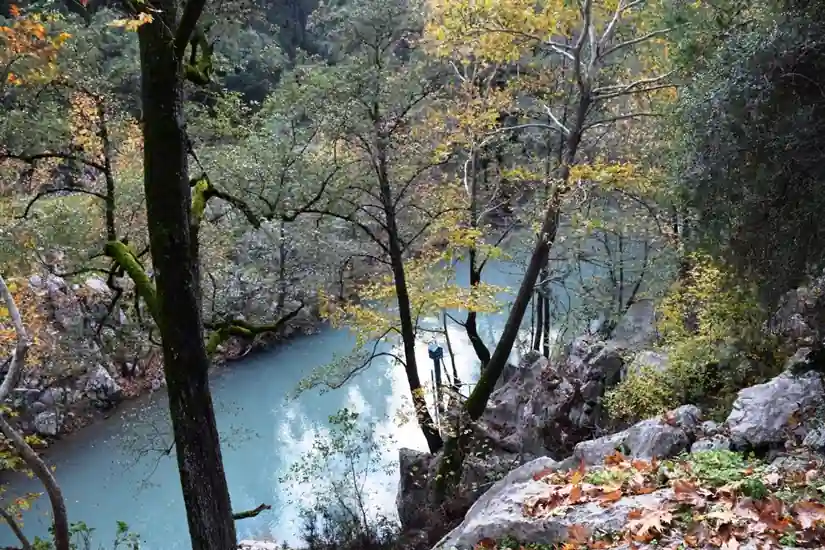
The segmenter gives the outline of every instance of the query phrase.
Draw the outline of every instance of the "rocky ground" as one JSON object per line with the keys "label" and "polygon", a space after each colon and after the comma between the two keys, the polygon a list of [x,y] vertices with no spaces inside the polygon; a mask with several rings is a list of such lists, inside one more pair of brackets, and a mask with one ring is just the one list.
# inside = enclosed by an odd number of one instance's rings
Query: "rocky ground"
{"label": "rocky ground", "polygon": [[423,539],[438,514],[464,519],[433,548],[440,550],[551,548],[724,548],[825,548],[825,467],[825,388],[820,348],[825,327],[818,312],[825,311],[825,278],[787,295],[765,331],[781,336],[798,349],[779,376],[740,391],[725,422],[703,421],[701,409],[691,404],[611,434],[603,405],[604,392],[640,363],[664,364],[668,358],[654,349],[655,332],[638,316],[633,331],[620,330],[610,342],[584,335],[571,344],[559,365],[533,355],[511,370],[492,398],[489,409],[474,430],[474,448],[464,463],[457,498],[434,514],[432,504],[437,456],[405,449],[400,452],[401,476],[396,504],[406,533],[419,531]]}

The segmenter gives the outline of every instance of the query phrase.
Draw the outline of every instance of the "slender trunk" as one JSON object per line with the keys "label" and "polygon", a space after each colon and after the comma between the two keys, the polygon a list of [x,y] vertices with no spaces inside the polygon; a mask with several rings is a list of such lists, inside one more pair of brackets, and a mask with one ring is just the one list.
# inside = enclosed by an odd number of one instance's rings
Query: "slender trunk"
{"label": "slender trunk", "polygon": [[50,469],[24,439],[8,422],[2,414],[0,414],[0,431],[11,444],[15,451],[22,459],[26,465],[43,485],[48,496],[52,510],[54,525],[54,541],[56,550],[70,550],[70,532],[67,511],[61,489]]}
{"label": "slender trunk", "polygon": [[[62,492],[51,470],[26,441],[22,435],[6,420],[4,413],[0,410],[0,431],[27,466],[43,485],[49,498],[53,515],[53,537],[56,550],[70,550],[70,531],[67,512]],[[16,334],[17,342],[5,377],[0,385],[0,404],[4,401],[18,383],[24,367],[30,343],[23,320],[5,281],[0,273],[0,297],[5,305]],[[27,543],[24,535],[15,531],[21,543]],[[10,523],[10,527],[14,530],[17,525]]]}
{"label": "slender trunk", "polygon": [[[490,360],[490,351],[484,343],[478,332],[477,321],[477,312],[469,309],[464,326],[466,333],[483,369]],[[471,228],[478,228],[478,182],[476,166],[477,155],[473,151],[470,166],[470,178],[471,184],[469,218]],[[469,249],[469,281],[471,290],[481,283],[481,270],[477,264],[477,249],[472,245]]]}
{"label": "slender trunk", "polygon": [[536,308],[535,306],[536,313],[535,322],[536,322],[532,349],[538,351],[541,346],[541,340],[544,333],[544,300],[540,293],[536,293],[535,296]]}
{"label": "slender trunk", "polygon": [[574,126],[569,134],[565,150],[564,161],[561,166],[559,177],[560,183],[555,189],[550,197],[540,231],[528,266],[512,306],[501,337],[476,386],[464,406],[472,421],[480,418],[498,379],[503,371],[518,335],[523,318],[535,290],[535,286],[542,268],[546,266],[549,256],[550,249],[557,235],[561,194],[569,183],[571,166],[574,162],[581,139],[585,120],[590,106],[589,96],[585,95],[580,98]]}
{"label": "slender trunk", "polygon": [[198,267],[190,221],[191,195],[188,170],[188,149],[183,120],[183,72],[170,30],[176,28],[177,2],[173,0],[156,0],[152,6],[156,11],[154,22],[141,25],[139,32],[140,45],[144,148],[144,182],[150,244],[157,288],[157,322],[162,338],[164,366],[177,459],[192,546],[192,550],[230,550],[236,548],[237,541],[208,380],[209,363],[202,336],[202,323],[198,292]]}
{"label": "slender trunk", "polygon": [[[286,266],[287,254],[286,245],[285,222],[281,219],[279,229],[279,259],[278,286],[277,303],[278,311],[282,312],[285,306],[287,285],[286,276]],[[343,281],[341,286],[343,287]]]}
{"label": "slender trunk", "polygon": [[543,337],[543,345],[542,352],[544,357],[549,359],[550,355],[550,331],[551,327],[550,318],[550,304],[549,289],[545,283],[544,287],[544,291],[542,295],[544,314]]}
{"label": "slender trunk", "polygon": [[[465,322],[465,330],[467,334],[474,351],[480,362],[482,370],[486,366],[490,359],[491,355],[489,350],[478,332],[477,319],[477,312],[469,310]],[[471,288],[477,286],[481,281],[481,273],[476,266],[476,251],[473,247],[469,252],[470,274],[470,284]]]}
{"label": "slender trunk", "polygon": [[451,362],[452,372],[452,381],[451,385],[453,390],[459,394],[461,382],[457,370],[455,356],[448,330],[448,325],[446,312],[442,312],[442,324],[444,332],[446,345]]}
{"label": "slender trunk", "polygon": [[390,183],[386,168],[386,161],[383,149],[380,145],[376,148],[379,152],[377,161],[380,192],[385,216],[388,239],[388,248],[398,305],[406,373],[418,422],[424,434],[430,452],[434,454],[442,448],[443,441],[428,409],[423,388],[420,381],[415,352],[415,324],[413,318],[410,299],[406,282],[406,276],[401,245]]}

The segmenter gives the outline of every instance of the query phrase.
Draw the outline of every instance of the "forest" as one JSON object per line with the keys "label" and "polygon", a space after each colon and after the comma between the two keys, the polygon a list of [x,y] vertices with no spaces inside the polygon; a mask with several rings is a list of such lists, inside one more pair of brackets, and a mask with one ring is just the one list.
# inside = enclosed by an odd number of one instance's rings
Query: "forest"
{"label": "forest", "polygon": [[[387,367],[403,374],[410,417],[432,457],[430,505],[446,519],[422,543],[381,513],[381,521],[368,518],[358,481],[327,480],[344,497],[336,504],[306,497],[305,548],[429,548],[464,516],[469,504],[448,518],[479,444],[475,433],[518,356],[543,357],[558,370],[581,334],[608,343],[627,336],[622,320],[642,306],[652,308],[656,352],[666,354],[667,366],[627,369],[599,395],[599,421],[554,450],[561,458],[575,443],[609,434],[683,405],[698,405],[709,418],[725,420],[740,390],[779,375],[796,348],[766,330],[788,293],[822,274],[825,249],[818,228],[818,184],[825,181],[825,22],[825,6],[814,0],[355,0],[319,2],[312,0],[0,0],[0,499],[1,520],[25,550],[97,548],[85,518],[75,517],[49,462],[48,449],[111,414],[120,404],[165,389],[180,485],[192,550],[238,549],[237,522],[270,511],[268,502],[248,512],[232,507],[209,375],[330,327],[349,331],[355,344],[326,365],[305,369],[294,395],[337,390]],[[320,441],[293,476],[326,479],[321,464],[338,454],[353,462],[378,444],[346,409],[330,418],[339,439]],[[48,501],[52,528],[48,538],[26,536],[26,515],[36,497]],[[450,334],[467,341],[474,374],[460,377]],[[17,494],[8,479],[20,471],[40,481],[44,495]],[[435,340],[447,346],[444,360],[433,375],[419,348]],[[139,548],[125,508],[115,547]],[[514,285],[501,285],[490,273],[505,263],[518,272]],[[503,320],[493,335],[483,322],[495,314]],[[824,319],[825,304],[817,304],[811,318]],[[820,334],[805,344],[818,353]]]}

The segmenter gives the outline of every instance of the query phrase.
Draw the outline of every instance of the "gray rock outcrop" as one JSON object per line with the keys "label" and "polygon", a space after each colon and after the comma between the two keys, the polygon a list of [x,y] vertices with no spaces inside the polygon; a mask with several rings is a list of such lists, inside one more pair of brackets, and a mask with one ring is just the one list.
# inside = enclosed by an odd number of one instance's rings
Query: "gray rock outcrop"
{"label": "gray rock outcrop", "polygon": [[825,390],[820,372],[809,371],[797,376],[787,371],[767,382],[741,390],[725,423],[733,443],[738,448],[779,446],[789,439],[789,435],[794,435],[802,441],[811,427],[806,420],[814,410],[822,407],[825,402]]}
{"label": "gray rock outcrop", "polygon": [[500,540],[505,537],[512,537],[522,543],[560,544],[567,540],[568,528],[573,525],[585,525],[594,532],[617,532],[626,524],[631,510],[642,508],[655,508],[670,497],[670,490],[665,489],[648,494],[624,498],[608,508],[594,502],[576,506],[564,514],[550,517],[537,518],[525,516],[524,510],[525,504],[547,493],[547,485],[533,478],[537,472],[561,467],[560,463],[547,458],[539,458],[518,468],[497,483],[472,505],[461,524],[439,542],[434,548],[438,550],[469,549],[482,539]]}

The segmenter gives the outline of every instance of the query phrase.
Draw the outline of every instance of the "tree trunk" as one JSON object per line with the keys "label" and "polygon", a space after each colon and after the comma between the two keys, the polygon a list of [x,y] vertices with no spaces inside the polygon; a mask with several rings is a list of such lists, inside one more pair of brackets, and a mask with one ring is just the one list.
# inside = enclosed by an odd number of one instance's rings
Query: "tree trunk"
{"label": "tree trunk", "polygon": [[[465,330],[475,353],[480,361],[482,371],[489,361],[491,356],[490,352],[478,332],[477,321],[477,312],[469,310],[465,322]],[[471,248],[469,252],[470,274],[470,285],[472,289],[481,283],[481,271],[476,268],[477,253],[475,248]]]}
{"label": "tree trunk", "polygon": [[[65,502],[61,489],[50,469],[31,447],[20,433],[14,429],[6,419],[4,413],[0,410],[0,431],[5,437],[26,465],[44,486],[52,508],[53,518],[53,534],[55,550],[70,550],[70,530]],[[18,383],[23,370],[30,343],[24,324],[12,295],[1,274],[0,277],[0,295],[11,319],[16,334],[17,342],[5,377],[0,385],[0,403],[3,403]],[[27,541],[17,525],[10,522],[10,527],[24,546]]]}
{"label": "tree trunk", "polygon": [[532,349],[538,351],[541,346],[541,340],[544,333],[544,301],[540,293],[535,293],[536,310],[534,339],[533,340]]}
{"label": "tree trunk", "polygon": [[[490,360],[490,351],[484,343],[478,332],[477,321],[477,312],[468,310],[464,326],[469,339],[483,369]],[[471,172],[470,176],[471,182],[470,205],[469,214],[471,227],[478,228],[478,180],[476,168],[477,155],[473,151],[470,166]],[[477,251],[474,245],[469,248],[469,281],[471,290],[481,283],[481,270],[477,265]],[[484,171],[486,175],[487,168],[485,163]]]}
{"label": "tree trunk", "polygon": [[139,31],[144,144],[144,182],[150,244],[157,288],[158,323],[162,341],[165,375],[179,471],[193,550],[230,550],[236,548],[237,541],[208,380],[209,363],[202,336],[202,323],[198,292],[198,268],[190,222],[191,193],[188,170],[188,145],[183,122],[183,74],[180,55],[175,51],[175,41],[171,30],[177,27],[177,2],[173,0],[157,0],[152,3],[154,21],[141,26]]}
{"label": "tree trunk", "polygon": [[542,353],[544,357],[549,359],[551,350],[550,343],[550,332],[551,328],[550,317],[550,309],[551,311],[550,303],[549,290],[548,285],[544,284],[543,287],[543,291],[541,299],[544,303],[543,309],[544,309],[543,343]]}
{"label": "tree trunk", "polygon": [[406,282],[406,276],[392,193],[386,167],[386,160],[383,154],[384,150],[379,143],[377,163],[380,193],[385,216],[388,239],[388,249],[399,311],[406,374],[418,422],[423,432],[431,453],[436,454],[443,445],[443,441],[428,409],[423,388],[420,381],[415,352],[415,325],[412,314],[410,299]]}
{"label": "tree trunk", "polygon": [[591,104],[589,96],[585,95],[580,98],[574,127],[570,131],[567,140],[564,158],[560,168],[559,178],[560,182],[549,198],[545,214],[530,261],[511,309],[501,337],[493,353],[476,386],[465,404],[465,408],[471,420],[477,420],[482,414],[498,379],[503,371],[519,332],[522,320],[535,290],[535,286],[541,271],[547,264],[551,246],[555,240],[558,228],[561,194],[567,185],[570,177],[570,169],[574,162],[581,139],[586,117]]}

